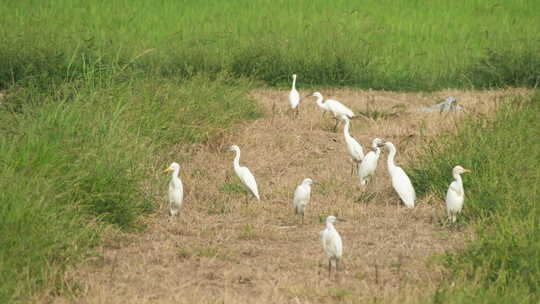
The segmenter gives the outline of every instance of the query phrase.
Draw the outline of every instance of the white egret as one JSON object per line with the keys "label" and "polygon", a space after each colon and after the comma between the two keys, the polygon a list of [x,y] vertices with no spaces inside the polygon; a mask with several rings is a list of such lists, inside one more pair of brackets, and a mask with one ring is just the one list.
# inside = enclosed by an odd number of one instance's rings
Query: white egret
{"label": "white egret", "polygon": [[[241,181],[244,185],[253,195],[257,200],[260,200],[257,184],[254,177],[250,171],[247,167],[240,166],[239,162],[240,156],[240,149],[237,145],[233,145],[229,147],[229,151],[235,151],[236,153],[233,163],[234,170]],[[246,196],[246,202],[247,200],[247,194]]]}
{"label": "white egret", "polygon": [[294,193],[293,202],[293,207],[295,211],[295,214],[302,216],[302,225],[304,222],[304,217],[305,209],[310,200],[311,192],[311,185],[314,184],[318,184],[318,183],[309,178],[305,178],[297,187]]}
{"label": "white egret", "polygon": [[457,219],[457,214],[461,212],[464,202],[464,191],[462,179],[460,174],[465,173],[470,173],[471,171],[462,167],[458,165],[453,168],[452,173],[455,180],[451,183],[447,191],[446,200],[446,204],[448,219],[455,223]]}
{"label": "white egret", "polygon": [[375,138],[372,142],[373,151],[368,152],[364,157],[362,161],[358,166],[358,174],[361,185],[366,185],[368,181],[372,179],[375,174],[376,169],[378,164],[378,161],[380,156],[381,150],[379,145],[385,144],[383,140],[379,138]]}
{"label": "white egret", "polygon": [[340,264],[342,257],[342,241],[340,235],[334,227],[333,223],[345,221],[345,220],[337,218],[334,216],[328,216],[326,219],[326,225],[324,230],[320,232],[320,236],[323,249],[329,259],[328,269],[330,276],[332,261],[335,261],[335,267],[338,272],[340,268]]}
{"label": "white egret", "polygon": [[349,134],[350,120],[346,117],[344,118],[345,124],[343,131],[346,144],[347,151],[349,154],[350,158],[353,163],[353,166],[351,171],[351,175],[353,174],[354,166],[358,166],[363,159],[364,158],[364,154],[362,146]]}
{"label": "white egret", "polygon": [[300,100],[300,96],[295,86],[296,82],[297,75],[293,73],[292,78],[293,76],[292,88],[289,94],[288,98],[290,107],[292,111],[296,111],[296,115],[300,114],[299,113],[299,108],[298,108]]}
{"label": "white egret", "polygon": [[171,216],[175,216],[178,214],[183,202],[183,185],[181,180],[179,177],[180,165],[174,161],[168,168],[163,171],[166,172],[172,171],[171,178],[169,185],[168,194],[170,213]]}
{"label": "white egret", "polygon": [[311,96],[315,97],[317,98],[316,102],[319,107],[324,110],[331,112],[336,120],[336,124],[333,131],[336,131],[339,120],[343,120],[346,118],[353,118],[354,114],[351,110],[338,101],[330,99],[323,103],[324,98],[320,92],[314,92]]}
{"label": "white egret", "polygon": [[391,177],[392,185],[395,190],[407,208],[413,208],[415,203],[416,196],[415,191],[409,178],[402,168],[394,164],[394,158],[396,153],[396,149],[394,145],[390,142],[385,142],[383,145],[389,150],[389,154],[387,160],[387,165],[389,174]]}

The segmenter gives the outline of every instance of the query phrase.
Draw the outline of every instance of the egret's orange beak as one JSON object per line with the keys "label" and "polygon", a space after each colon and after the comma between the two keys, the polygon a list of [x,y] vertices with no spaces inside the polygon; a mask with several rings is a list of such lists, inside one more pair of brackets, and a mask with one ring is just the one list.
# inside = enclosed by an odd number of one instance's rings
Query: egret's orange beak
{"label": "egret's orange beak", "polygon": [[170,168],[165,169],[163,172],[165,173],[173,170],[173,169],[169,167]]}
{"label": "egret's orange beak", "polygon": [[462,172],[467,173],[471,173],[472,171],[468,169],[464,169],[464,171]]}

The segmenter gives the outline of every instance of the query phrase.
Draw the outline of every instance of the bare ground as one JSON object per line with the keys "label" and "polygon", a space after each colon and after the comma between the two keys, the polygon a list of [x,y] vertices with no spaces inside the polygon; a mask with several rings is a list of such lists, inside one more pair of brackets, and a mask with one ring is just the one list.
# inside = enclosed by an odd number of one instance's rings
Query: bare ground
{"label": "bare ground", "polygon": [[[445,275],[436,257],[445,251],[459,249],[472,234],[466,230],[450,230],[442,225],[444,211],[442,198],[430,196],[421,199],[414,210],[398,207],[398,199],[391,188],[386,169],[386,154],[382,155],[375,182],[364,189],[359,186],[356,175],[351,176],[341,126],[337,133],[332,132],[333,120],[327,113],[324,118],[312,98],[302,98],[300,119],[291,120],[287,114],[287,91],[262,90],[251,93],[266,113],[263,118],[242,125],[207,144],[176,148],[156,162],[155,175],[150,177],[145,189],[154,195],[160,211],[148,219],[148,229],[138,234],[114,234],[97,250],[99,254],[68,272],[65,278],[77,292],[77,297],[43,295],[35,300],[56,303],[334,303],[417,303],[421,297],[431,296]],[[352,90],[327,90],[322,92],[325,97],[337,99],[348,105],[357,113],[371,109],[370,116],[387,115],[377,120],[366,117],[353,120],[352,134],[367,151],[372,139],[378,137],[394,142],[398,150],[396,162],[406,170],[430,137],[455,128],[460,118],[466,115],[486,115],[508,96],[527,93],[521,90],[486,92],[447,91],[430,93],[399,93]],[[335,225],[344,242],[344,271],[329,277],[326,268],[327,262],[319,242],[319,231],[323,229],[322,217],[335,214],[349,221]],[[178,161],[182,165],[181,174],[186,193],[181,216],[173,221],[169,219],[165,200],[168,177],[160,172],[173,161]],[[239,182],[232,169],[233,152],[222,152],[225,147],[235,143],[242,149],[241,164],[249,167],[256,177],[262,197],[262,202],[251,200],[246,204]],[[314,186],[304,225],[299,226],[299,219],[294,217],[291,202],[292,193],[299,182],[307,176],[323,184]],[[417,113],[414,109],[437,102],[449,95],[455,96],[468,112],[443,115],[436,113]]]}

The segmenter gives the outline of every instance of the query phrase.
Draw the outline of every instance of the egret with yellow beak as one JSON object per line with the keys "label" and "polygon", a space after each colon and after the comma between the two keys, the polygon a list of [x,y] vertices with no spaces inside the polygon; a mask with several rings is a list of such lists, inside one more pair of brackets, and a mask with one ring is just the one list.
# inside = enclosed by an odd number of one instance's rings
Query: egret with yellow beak
{"label": "egret with yellow beak", "polygon": [[457,214],[459,214],[462,210],[464,202],[464,189],[462,180],[461,175],[463,173],[470,173],[471,171],[462,167],[458,165],[453,168],[452,173],[454,180],[450,185],[447,191],[446,199],[446,203],[447,213],[449,220],[453,223],[455,223],[457,219]]}
{"label": "egret with yellow beak", "polygon": [[168,168],[163,171],[168,172],[172,171],[171,178],[169,183],[168,196],[170,212],[170,216],[176,216],[179,212],[183,202],[183,185],[181,180],[179,177],[180,165],[174,161]]}

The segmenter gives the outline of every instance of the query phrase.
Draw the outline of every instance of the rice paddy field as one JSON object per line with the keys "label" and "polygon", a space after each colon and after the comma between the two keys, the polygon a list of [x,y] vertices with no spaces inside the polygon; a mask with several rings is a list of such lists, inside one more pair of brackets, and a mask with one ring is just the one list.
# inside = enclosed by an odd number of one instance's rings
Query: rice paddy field
{"label": "rice paddy field", "polygon": [[[538,303],[540,291],[539,134],[540,32],[540,1],[420,1],[190,1],[19,1],[4,0],[0,8],[0,221],[0,303],[167,303],[171,302],[234,303]],[[352,135],[367,149],[372,138],[379,136],[394,142],[398,148],[397,161],[411,177],[420,199],[413,213],[398,207],[387,177],[385,160],[380,162],[375,186],[364,190],[351,175],[341,132],[333,133],[331,118],[323,117],[313,101],[304,96],[317,90],[350,106],[361,118],[353,121]],[[345,270],[337,277],[327,277],[317,233],[324,227],[319,220],[330,213],[350,220],[337,228],[344,238]],[[455,163],[474,170],[465,180],[467,195],[464,212],[457,227],[447,227],[444,217],[443,198]],[[244,162],[254,171],[262,190],[263,202],[243,203],[243,188],[230,169],[232,156],[221,151],[230,144],[241,144]],[[187,203],[179,219],[171,222],[166,213],[165,191],[168,177],[159,173],[173,161],[181,162]],[[297,183],[308,174],[324,183],[314,193],[306,225],[298,226],[290,207],[290,197]],[[416,112],[419,107],[433,104],[452,94],[466,110],[449,116]],[[287,113],[287,95],[292,73],[298,74],[298,86],[302,97],[300,118],[292,122]]]}
{"label": "rice paddy field", "polygon": [[538,30],[540,5],[537,1],[523,0],[509,2],[480,0],[451,2],[443,0],[427,1],[274,1],[213,1],[203,4],[197,1],[162,1],[155,3],[144,1],[68,1],[57,0],[44,3],[33,1],[5,1],[2,9],[7,18],[3,18],[0,33],[2,39],[1,86],[27,78],[58,76],[62,79],[75,77],[89,67],[97,68],[102,73],[114,68],[122,70],[135,68],[143,73],[171,76],[226,72],[235,76],[249,77],[273,85],[288,84],[288,75],[294,72],[302,75],[304,85],[321,86],[347,86],[378,89],[429,90],[456,87],[463,88],[537,84],[540,64]]}

